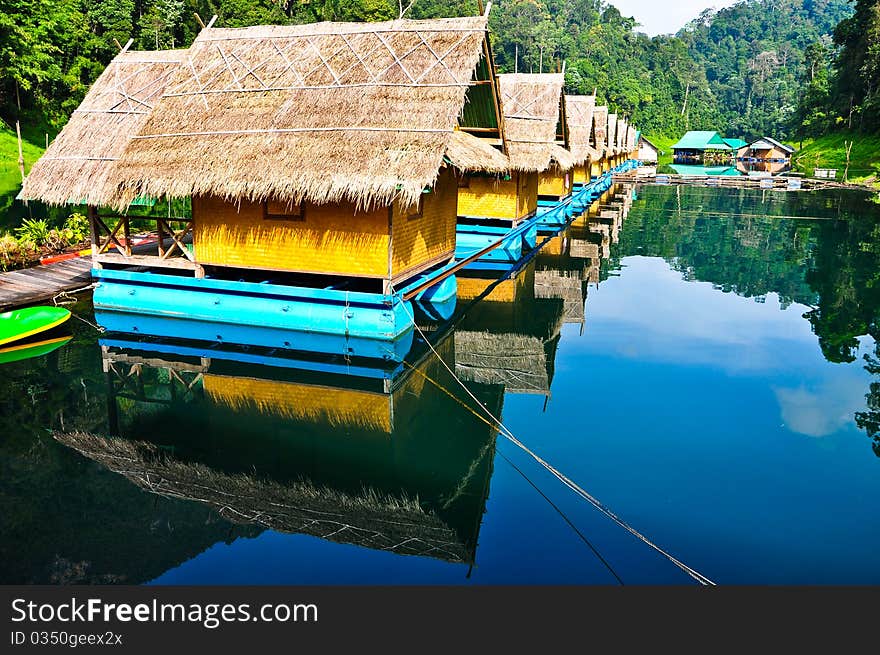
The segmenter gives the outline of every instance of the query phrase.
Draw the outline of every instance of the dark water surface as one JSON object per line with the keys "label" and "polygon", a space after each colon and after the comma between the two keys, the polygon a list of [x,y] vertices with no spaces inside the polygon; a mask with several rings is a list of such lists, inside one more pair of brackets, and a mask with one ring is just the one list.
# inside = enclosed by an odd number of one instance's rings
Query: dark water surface
{"label": "dark water surface", "polygon": [[[453,330],[424,324],[438,354],[420,348],[402,367],[362,367],[356,362],[335,362],[336,374],[264,353],[236,354],[123,343],[76,320],[65,327],[75,338],[47,355],[0,365],[0,583],[561,583],[642,584],[691,582],[689,577],[583,500],[497,431],[475,405],[478,399],[524,443],[649,538],[717,583],[880,583],[880,524],[875,503],[880,496],[880,362],[875,344],[880,304],[880,207],[861,195],[646,186],[621,225],[582,220],[549,242],[527,267],[499,283],[489,272],[461,279]],[[90,321],[88,298],[74,308]]]}

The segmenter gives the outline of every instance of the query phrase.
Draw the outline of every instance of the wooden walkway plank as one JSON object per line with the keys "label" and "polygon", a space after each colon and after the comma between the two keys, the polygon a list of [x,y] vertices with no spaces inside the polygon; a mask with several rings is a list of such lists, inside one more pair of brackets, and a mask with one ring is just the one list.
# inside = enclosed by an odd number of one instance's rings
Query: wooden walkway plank
{"label": "wooden walkway plank", "polygon": [[22,306],[47,301],[59,293],[81,288],[91,283],[91,258],[81,258],[30,268],[0,273],[0,312],[7,311]]}

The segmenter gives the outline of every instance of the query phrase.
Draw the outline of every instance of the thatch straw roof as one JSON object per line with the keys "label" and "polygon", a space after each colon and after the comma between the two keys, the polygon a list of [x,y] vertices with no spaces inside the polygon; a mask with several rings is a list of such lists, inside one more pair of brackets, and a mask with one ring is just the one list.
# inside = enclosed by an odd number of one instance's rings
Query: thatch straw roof
{"label": "thatch straw roof", "polygon": [[504,122],[505,144],[512,169],[526,171],[545,171],[555,162],[563,168],[570,168],[574,162],[569,152],[556,144],[556,130],[560,117],[564,74],[521,74],[503,74],[498,76]]}
{"label": "thatch straw roof", "polygon": [[235,523],[255,524],[274,531],[309,534],[324,539],[402,554],[429,556],[452,562],[471,562],[474,554],[452,528],[434,513],[423,508],[419,500],[405,494],[391,495],[367,488],[356,494],[315,484],[307,478],[283,483],[250,475],[226,473],[200,463],[180,460],[153,444],[119,438],[109,438],[82,432],[55,432],[54,438],[148,491],[163,496],[199,502],[213,508],[224,518]]}
{"label": "thatch straw roof", "polygon": [[597,106],[594,110],[594,147],[599,151],[603,153],[608,149],[608,106]]}
{"label": "thatch straw roof", "polygon": [[626,141],[628,129],[628,122],[624,119],[618,119],[617,124],[617,146],[621,151],[625,150],[627,144]]}
{"label": "thatch straw roof", "polygon": [[23,186],[21,196],[26,199],[40,200],[48,204],[61,205],[71,202],[98,204],[112,191],[111,174],[115,164],[131,138],[146,121],[185,56],[185,50],[148,52],[125,51],[115,57],[95,82],[66,125],[39,160],[34,164]]}
{"label": "thatch straw roof", "polygon": [[482,139],[465,132],[457,130],[453,133],[448,145],[446,153],[447,159],[457,168],[464,171],[478,171],[492,173],[500,173],[510,170],[510,162],[508,157]]}
{"label": "thatch straw roof", "polygon": [[593,119],[596,99],[595,95],[585,96],[565,95],[566,117],[570,150],[577,165],[583,164],[589,160],[599,159],[600,153],[592,146],[593,126]]}
{"label": "thatch straw roof", "polygon": [[612,153],[617,154],[617,115],[613,113],[608,113],[608,124],[607,139],[608,147]]}
{"label": "thatch straw roof", "polygon": [[636,139],[637,131],[635,127],[629,125],[627,136],[627,145],[629,152],[635,149],[637,145]]}
{"label": "thatch straw roof", "polygon": [[384,205],[396,200],[415,204],[424,188],[434,183],[449,148],[488,33],[486,16],[421,21],[403,20],[375,23],[325,23],[202,30],[191,47],[186,61],[144,127],[128,147],[118,167],[119,190],[114,204],[123,204],[136,195],[173,196],[212,195],[232,199],[326,202],[351,201],[362,207]]}

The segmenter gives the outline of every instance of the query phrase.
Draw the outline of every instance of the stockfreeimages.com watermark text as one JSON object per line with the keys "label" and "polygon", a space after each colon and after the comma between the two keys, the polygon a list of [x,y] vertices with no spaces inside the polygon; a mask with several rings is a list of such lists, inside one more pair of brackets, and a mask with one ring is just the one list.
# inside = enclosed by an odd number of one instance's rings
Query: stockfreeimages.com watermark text
{"label": "stockfreeimages.com watermark text", "polygon": [[64,601],[39,603],[22,598],[12,600],[12,623],[34,624],[119,622],[162,623],[190,623],[200,625],[207,629],[215,629],[226,623],[254,622],[277,623],[297,622],[318,623],[318,606],[311,603],[270,603],[254,606],[249,603],[167,603],[156,600],[140,603],[108,603],[99,598],[80,600],[75,597]]}

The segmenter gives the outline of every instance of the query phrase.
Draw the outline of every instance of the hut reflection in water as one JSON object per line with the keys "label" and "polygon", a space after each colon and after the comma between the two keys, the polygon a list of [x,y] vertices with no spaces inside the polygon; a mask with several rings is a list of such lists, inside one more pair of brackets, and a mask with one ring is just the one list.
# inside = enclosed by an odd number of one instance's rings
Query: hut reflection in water
{"label": "hut reflection in water", "polygon": [[[452,562],[473,563],[492,470],[496,430],[469,408],[474,406],[432,353],[404,366],[396,376],[355,377],[268,366],[256,366],[227,360],[105,346],[102,351],[110,393],[109,406],[111,437],[81,432],[58,433],[55,438],[154,494],[201,502],[229,521],[283,532],[308,534],[325,539],[403,554],[429,556]],[[499,385],[470,383],[467,388],[497,416],[504,393]],[[451,333],[436,346],[438,354],[454,366],[456,341]]]}

